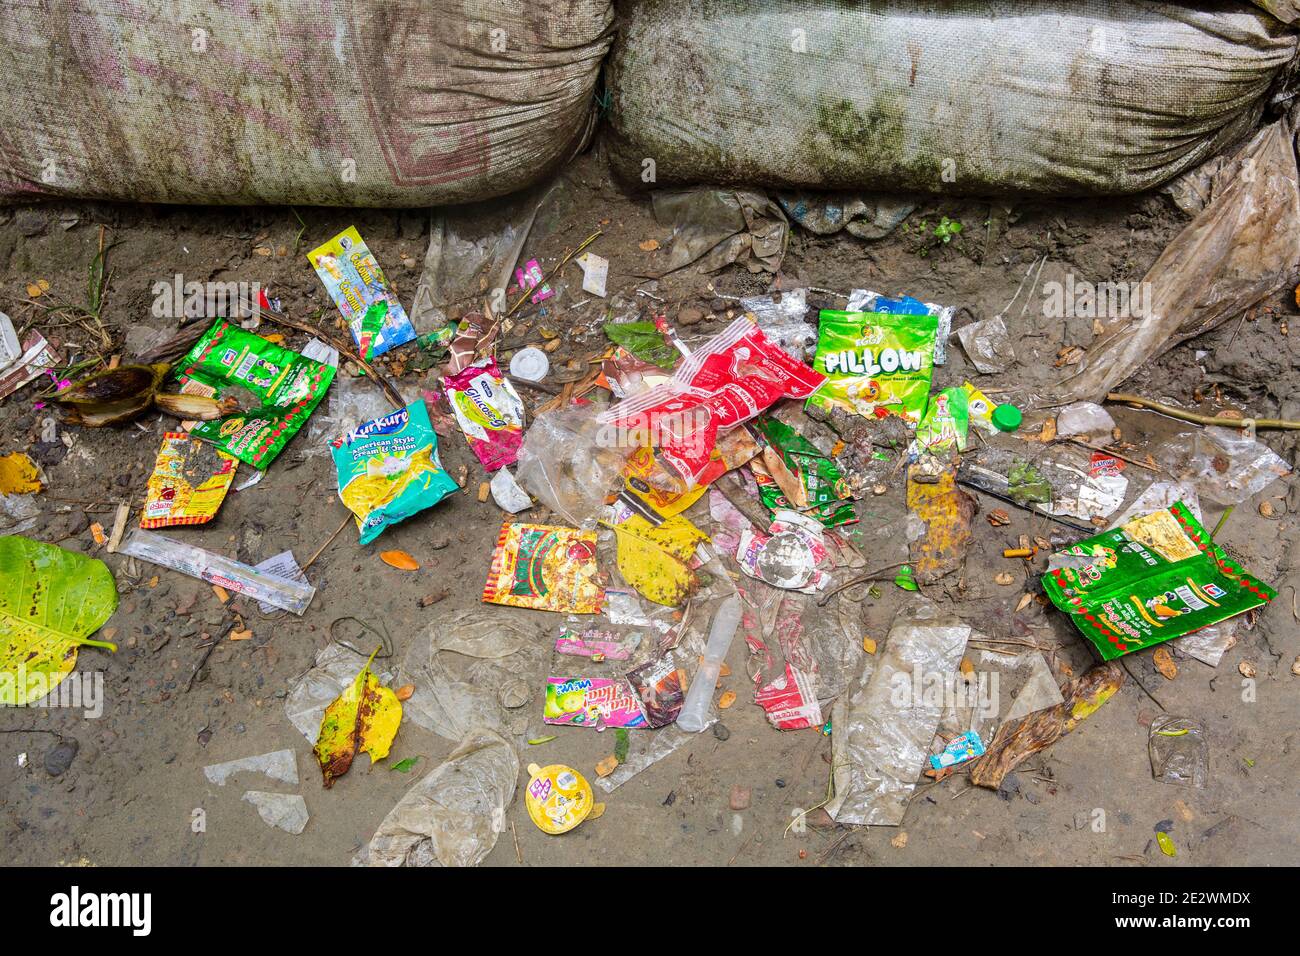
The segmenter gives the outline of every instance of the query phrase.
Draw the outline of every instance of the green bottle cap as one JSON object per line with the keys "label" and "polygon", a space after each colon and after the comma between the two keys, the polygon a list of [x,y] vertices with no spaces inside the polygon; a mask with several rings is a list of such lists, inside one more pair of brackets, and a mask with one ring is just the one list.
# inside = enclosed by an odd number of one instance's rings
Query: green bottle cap
{"label": "green bottle cap", "polygon": [[1022,422],[1022,414],[1017,406],[1009,404],[1000,404],[993,409],[992,416],[992,422],[997,429],[1004,432],[1009,432],[1018,429]]}

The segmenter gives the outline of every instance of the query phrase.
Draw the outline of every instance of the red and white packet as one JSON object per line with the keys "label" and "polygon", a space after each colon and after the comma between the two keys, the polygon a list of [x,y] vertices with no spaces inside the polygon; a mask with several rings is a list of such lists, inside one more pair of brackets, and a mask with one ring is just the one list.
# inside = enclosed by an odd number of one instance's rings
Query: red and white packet
{"label": "red and white packet", "polygon": [[711,482],[727,470],[715,453],[718,432],[752,419],[782,398],[805,399],[824,383],[825,376],[791,357],[743,315],[680,364],[670,381],[617,404],[598,417],[600,422],[648,438],[660,448],[664,460],[685,479],[689,487]]}

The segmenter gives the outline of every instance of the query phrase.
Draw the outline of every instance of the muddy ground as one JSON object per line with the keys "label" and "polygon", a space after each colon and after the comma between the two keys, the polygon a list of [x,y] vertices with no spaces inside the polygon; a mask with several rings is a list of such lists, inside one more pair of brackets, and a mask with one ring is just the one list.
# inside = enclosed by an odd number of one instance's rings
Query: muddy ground
{"label": "muddy ground", "polygon": [[[309,742],[286,720],[283,697],[344,617],[384,623],[399,660],[429,625],[477,604],[503,512],[476,497],[483,470],[457,435],[440,445],[449,472],[467,472],[465,490],[362,547],[347,527],[309,569],[318,597],[303,617],[261,615],[247,600],[222,605],[208,586],[164,569],[129,563],[95,545],[87,523],[110,524],[117,501],[139,503],[163,433],[176,423],[154,413],[127,427],[92,430],[58,426],[51,442],[33,385],[0,404],[0,453],[30,451],[48,478],[34,537],[104,558],[118,579],[122,603],[111,621],[119,652],[83,651],[78,668],[105,674],[106,704],[101,719],[49,708],[0,712],[0,838],[5,862],[19,864],[345,864],[404,792],[454,746],[407,721],[388,760],[372,768],[366,756],[329,791],[322,789]],[[1214,669],[1176,652],[1177,678],[1161,677],[1147,652],[1126,657],[1129,679],[1119,694],[1075,732],[1021,766],[999,792],[971,788],[964,773],[918,788],[900,828],[819,828],[783,835],[793,815],[826,799],[831,740],[816,729],[779,733],[750,700],[744,642],[733,643],[723,684],[740,695],[715,728],[606,796],[605,815],[558,839],[534,829],[518,796],[487,864],[776,864],[793,866],[1039,863],[1166,866],[1299,863],[1300,696],[1291,664],[1300,654],[1292,547],[1300,498],[1277,481],[1231,514],[1218,540],[1280,593]],[[101,317],[117,355],[177,325],[151,316],[152,286],[171,277],[260,282],[292,317],[331,324],[336,316],[303,253],[354,223],[409,303],[428,238],[428,214],[418,211],[69,205],[0,210],[0,308],[84,355],[101,349],[48,303],[85,301],[88,269],[104,235],[112,269]],[[1187,220],[1161,195],[1101,201],[1046,203],[926,202],[891,236],[874,242],[794,233],[778,282],[839,292],[862,286],[962,306],[957,325],[1003,311],[1033,262],[1046,255],[1041,283],[1070,273],[1089,281],[1137,280]],[[638,286],[702,319],[681,329],[690,341],[723,326],[728,296],[765,291],[771,279],[734,266],[713,277],[688,268],[648,286],[665,250],[643,251],[641,243],[669,238],[644,201],[611,184],[597,155],[578,160],[553,207],[540,217],[525,251],[548,268],[592,231],[604,230],[592,250],[611,259],[610,289],[649,312],[656,302],[633,292]],[[1135,376],[1129,390],[1191,406],[1300,417],[1294,389],[1300,357],[1283,327],[1295,305],[1279,301],[1174,350]],[[251,563],[290,547],[301,563],[327,543],[344,518],[331,462],[299,435],[256,486],[230,495],[212,524],[167,533]],[[1047,645],[1058,681],[1090,667],[1093,653],[1061,613],[1036,603],[1014,611],[1037,574],[1000,553],[1022,535],[1050,534],[1048,520],[1011,508],[1009,526],[993,528],[985,518],[1000,502],[982,498],[965,567],[928,593],[986,634]],[[1059,349],[1091,341],[1090,321],[1045,319],[1039,289],[1008,313],[1021,362],[1006,376],[977,376],[954,341],[936,387],[972,380],[988,391],[1052,381]],[[551,381],[579,376],[585,360],[603,347],[603,304],[579,293],[581,272],[570,265],[545,316],[527,313],[517,341],[543,343],[542,328],[561,334]],[[1211,756],[1209,787],[1200,791],[1155,782],[1147,756],[1147,723],[1160,709],[1206,722]],[[901,483],[862,503],[855,541],[870,567],[897,561],[904,490]],[[520,746],[523,762],[570,764],[588,775],[614,747],[613,734],[561,727],[552,742]],[[246,773],[221,788],[207,782],[202,766],[282,748],[296,751],[301,780],[297,788]],[[301,836],[271,829],[240,796],[249,789],[302,793],[312,818]],[[847,609],[847,628],[882,640],[895,614],[916,597],[891,585]],[[1121,409],[1114,414],[1139,460],[1182,430],[1150,413]],[[498,616],[536,629],[547,660],[559,615],[497,607]],[[386,549],[406,550],[422,564],[417,572],[398,572],[377,558]],[[956,241],[938,244],[931,231],[941,215],[964,223]],[[45,767],[57,743],[73,740],[78,748],[69,768]],[[540,682],[534,689],[527,737],[541,735]],[[1292,463],[1296,443],[1274,431],[1263,438]],[[1166,857],[1155,844],[1156,827],[1170,831],[1179,855]],[[748,810],[729,809],[733,785],[753,791]],[[1243,692],[1242,661],[1258,668],[1253,695]],[[1152,476],[1130,467],[1130,501]],[[43,278],[50,288],[34,305],[24,289]],[[229,641],[237,613],[254,636]],[[389,769],[408,756],[420,758],[409,774]],[[407,371],[402,385],[431,384],[422,373]],[[521,388],[530,409],[550,396]],[[213,638],[218,641],[192,684],[190,679]],[[419,600],[445,589],[449,595],[427,608]],[[1223,509],[1209,504],[1204,517],[1211,527]],[[993,583],[1007,569],[1017,578],[1011,587]],[[207,826],[194,833],[195,809],[204,811]]]}

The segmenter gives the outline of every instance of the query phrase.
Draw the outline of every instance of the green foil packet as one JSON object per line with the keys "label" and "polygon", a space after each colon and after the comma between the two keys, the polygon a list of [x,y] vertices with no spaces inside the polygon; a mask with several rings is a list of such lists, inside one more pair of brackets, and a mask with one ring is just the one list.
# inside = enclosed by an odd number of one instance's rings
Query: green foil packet
{"label": "green foil packet", "polygon": [[[766,417],[754,422],[754,428],[780,455],[783,462],[804,488],[808,504],[806,508],[799,509],[811,515],[827,528],[856,523],[859,519],[851,501],[849,487],[837,465],[789,425],[775,418]],[[766,470],[751,464],[761,499],[769,511],[796,508]]]}
{"label": "green foil packet", "polygon": [[808,405],[830,410],[837,407],[869,418],[896,414],[917,424],[927,409],[934,357],[938,316],[821,310],[819,318],[819,339],[812,367],[829,379],[808,400]]}
{"label": "green foil packet", "polygon": [[1053,555],[1042,582],[1048,596],[1058,608],[1070,614],[1076,626],[1097,648],[1106,661],[1176,638],[1266,604],[1277,595],[1272,588],[1248,574],[1217,545],[1182,501],[1164,509],[1143,515]]}
{"label": "green foil packet", "polygon": [[241,391],[251,394],[251,400],[240,404],[247,409],[216,420],[198,423],[189,434],[214,444],[224,452],[259,469],[265,469],[300,428],[324,396],[335,374],[335,368],[312,360],[222,320],[217,320],[179,364],[177,372],[183,391],[226,397]]}

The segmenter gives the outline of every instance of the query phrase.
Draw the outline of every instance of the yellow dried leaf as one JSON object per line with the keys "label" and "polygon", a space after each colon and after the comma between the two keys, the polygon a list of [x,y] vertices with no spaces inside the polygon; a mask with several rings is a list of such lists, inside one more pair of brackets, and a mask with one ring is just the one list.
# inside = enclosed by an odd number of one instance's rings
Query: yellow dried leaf
{"label": "yellow dried leaf", "polygon": [[721,696],[718,702],[719,709],[726,709],[730,707],[735,703],[737,696],[735,692],[731,691],[726,691]]}
{"label": "yellow dried leaf", "polygon": [[863,638],[862,645],[864,651],[869,654],[875,654],[877,650],[877,642],[871,637],[868,636]]}
{"label": "yellow dried leaf", "polygon": [[1156,668],[1162,676],[1169,680],[1175,679],[1178,672],[1177,666],[1168,648],[1161,646],[1156,648],[1153,654],[1153,662]]}
{"label": "yellow dried leaf", "polygon": [[599,777],[604,777],[610,775],[616,769],[619,764],[618,758],[613,755],[609,755],[601,760],[596,764],[596,772]]}
{"label": "yellow dried leaf", "polygon": [[890,845],[897,849],[901,849],[905,848],[908,842],[908,833],[904,831],[898,834],[897,836],[890,840]]}
{"label": "yellow dried leaf", "polygon": [[414,571],[420,568],[419,562],[406,552],[399,550],[391,550],[389,551],[381,552],[379,556],[384,563],[396,569],[406,571]]}
{"label": "yellow dried leaf", "polygon": [[378,647],[365,666],[349,686],[325,711],[313,751],[322,769],[324,786],[330,788],[335,780],[348,771],[357,753],[365,751],[375,763],[387,757],[402,718],[402,706],[391,689],[382,686],[370,666]]}
{"label": "yellow dried leaf", "polygon": [[639,243],[639,247],[642,251],[649,252],[656,250],[661,246],[658,241],[654,239],[650,239]]}
{"label": "yellow dried leaf", "polygon": [[43,486],[40,480],[38,468],[28,455],[19,452],[15,452],[0,458],[0,494],[30,494],[40,492]]}

